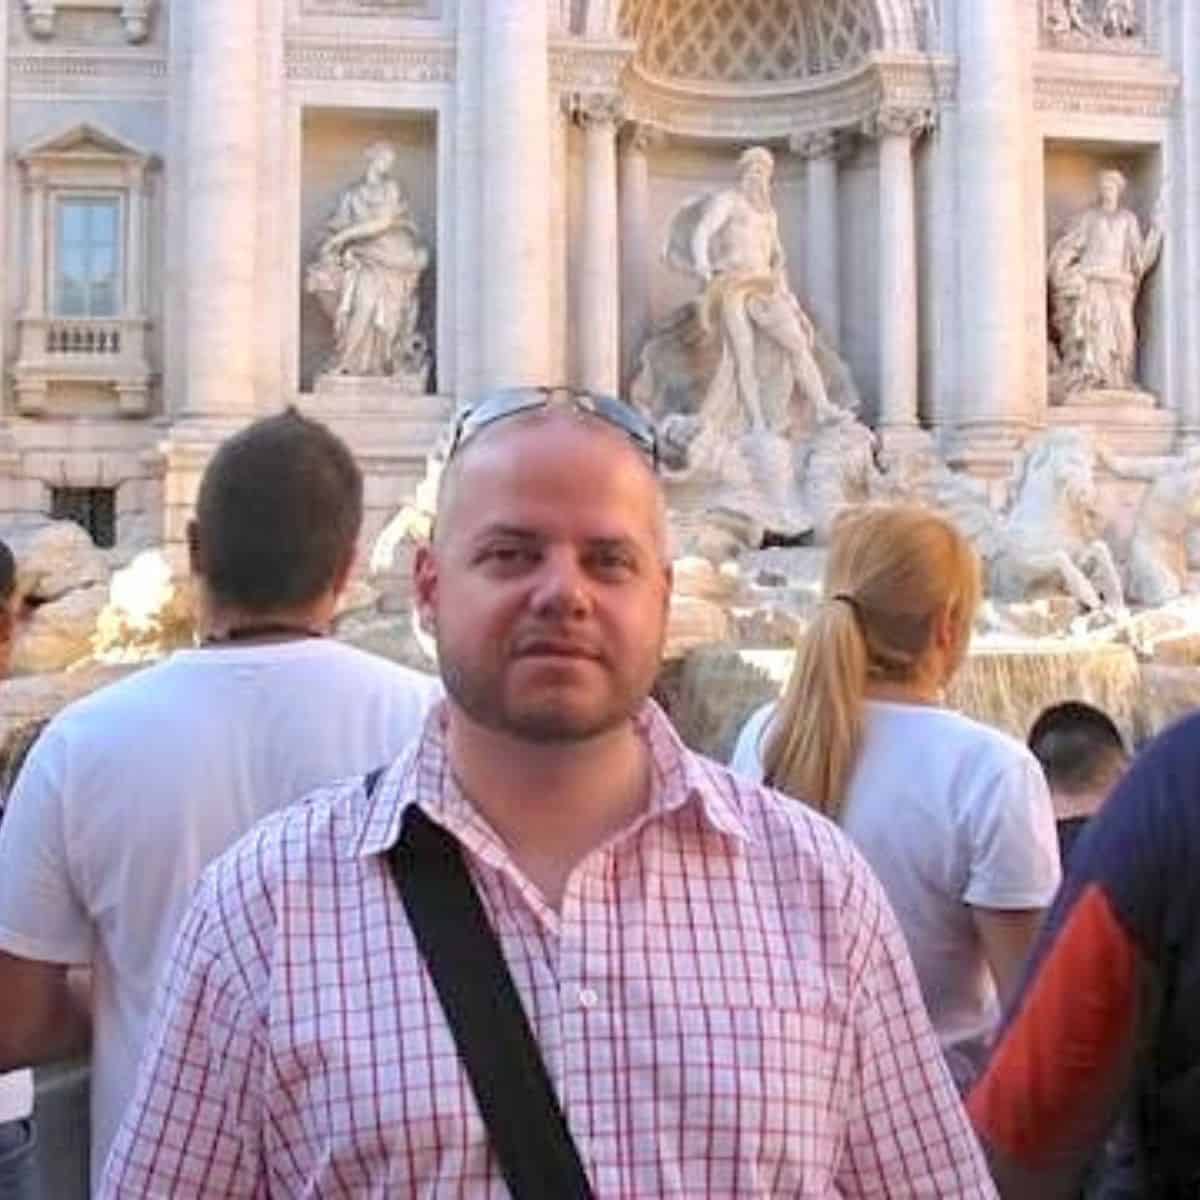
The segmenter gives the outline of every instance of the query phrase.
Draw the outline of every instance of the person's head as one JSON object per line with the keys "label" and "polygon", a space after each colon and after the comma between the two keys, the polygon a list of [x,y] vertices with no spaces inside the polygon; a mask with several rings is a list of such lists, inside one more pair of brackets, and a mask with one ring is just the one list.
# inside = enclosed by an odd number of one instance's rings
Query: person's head
{"label": "person's head", "polygon": [[364,153],[367,163],[367,173],[371,178],[378,179],[389,175],[395,163],[396,155],[395,148],[388,142],[380,141],[370,144]]}
{"label": "person's head", "polygon": [[763,146],[753,146],[744,151],[738,159],[739,176],[743,189],[754,194],[758,197],[769,196],[770,186],[774,168],[774,160],[770,151]]}
{"label": "person's head", "polygon": [[281,414],[257,421],[220,445],[204,474],[188,536],[192,571],[200,582],[209,610],[260,616],[314,611],[313,620],[327,619],[350,574],[363,515],[362,476],[348,447],[326,427],[290,408]]}
{"label": "person's head", "polygon": [[799,643],[793,670],[765,753],[766,777],[776,786],[836,818],[840,812],[861,739],[864,700],[873,683],[919,698],[934,698],[963,661],[982,592],[979,558],[961,532],[945,516],[917,505],[865,505],[845,512],[834,525],[824,579],[824,598]]}
{"label": "person's head", "polygon": [[1069,701],[1049,706],[1035,720],[1028,737],[1029,748],[1041,764],[1052,793],[1071,798],[1094,797],[1098,804],[1116,784],[1127,764],[1128,756],[1124,741],[1114,721],[1100,709],[1081,701]]}
{"label": "person's head", "polygon": [[17,627],[17,606],[19,602],[17,591],[17,572],[15,558],[7,544],[0,540],[0,677],[7,675],[10,668]]}
{"label": "person's head", "polygon": [[443,475],[432,541],[417,554],[415,583],[421,621],[436,638],[440,669],[455,717],[520,741],[545,744],[583,741],[619,728],[642,706],[658,671],[671,586],[664,499],[654,466],[654,434],[639,414],[614,400],[541,389],[515,389],[486,396],[460,419]]}
{"label": "person's head", "polygon": [[1127,184],[1124,174],[1117,169],[1107,169],[1100,172],[1098,178],[1098,189],[1102,207],[1109,211],[1115,210],[1118,206]]}

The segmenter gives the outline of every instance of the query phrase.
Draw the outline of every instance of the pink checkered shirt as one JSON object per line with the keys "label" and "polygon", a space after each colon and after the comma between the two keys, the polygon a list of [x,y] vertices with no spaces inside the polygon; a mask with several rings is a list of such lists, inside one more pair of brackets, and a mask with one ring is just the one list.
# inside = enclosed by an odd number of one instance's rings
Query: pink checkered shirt
{"label": "pink checkered shirt", "polygon": [[444,711],[435,710],[419,743],[390,769],[372,799],[355,780],[324,791],[262,823],[210,868],[197,891],[164,981],[138,1088],[110,1157],[102,1191],[106,1197],[504,1197],[508,1193],[388,869],[387,851],[398,839],[404,807],[415,802],[459,839],[527,1010],[597,1197],[991,1197],[995,1194],[927,1020],[901,935],[870,871],[833,826],[799,806],[685,750],[659,710],[649,703],[637,722],[655,767],[649,811],[572,873],[560,912],[549,908],[451,779],[444,741]]}

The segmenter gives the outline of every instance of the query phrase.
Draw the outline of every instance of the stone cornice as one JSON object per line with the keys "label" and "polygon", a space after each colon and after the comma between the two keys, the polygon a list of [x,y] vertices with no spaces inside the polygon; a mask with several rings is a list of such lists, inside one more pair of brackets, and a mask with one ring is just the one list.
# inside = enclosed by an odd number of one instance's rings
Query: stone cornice
{"label": "stone cornice", "polygon": [[567,93],[581,92],[588,93],[617,92],[624,72],[632,60],[635,48],[632,42],[601,42],[577,39],[556,39],[551,44],[549,55],[549,73],[552,87]]}
{"label": "stone cornice", "polygon": [[393,44],[376,42],[324,39],[291,38],[285,43],[284,72],[287,79],[295,81],[344,81],[434,83],[451,83],[455,80],[457,55],[454,44],[450,40],[433,39]]}
{"label": "stone cornice", "polygon": [[43,95],[160,95],[166,90],[167,64],[164,56],[131,50],[127,52],[107,49],[102,51],[88,50],[19,52],[11,55],[8,64],[11,90],[14,96]]}
{"label": "stone cornice", "polygon": [[623,88],[630,117],[679,136],[731,140],[797,138],[830,130],[860,128],[881,110],[910,110],[934,113],[954,102],[958,73],[953,59],[938,56],[877,54],[848,71],[778,84],[733,88],[719,88],[651,78],[636,64],[626,75]]}
{"label": "stone cornice", "polygon": [[1136,64],[1129,58],[1116,59],[1091,56],[1042,53],[1035,63],[1034,106],[1036,110],[1094,115],[1163,118],[1171,112],[1180,88],[1180,78],[1163,68],[1159,59],[1148,59]]}

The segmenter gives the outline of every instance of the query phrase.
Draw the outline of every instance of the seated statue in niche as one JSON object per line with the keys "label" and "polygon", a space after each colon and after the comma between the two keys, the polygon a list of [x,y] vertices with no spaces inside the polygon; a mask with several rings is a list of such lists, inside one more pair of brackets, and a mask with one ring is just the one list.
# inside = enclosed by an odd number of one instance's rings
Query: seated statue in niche
{"label": "seated statue in niche", "polygon": [[315,296],[333,323],[335,351],[327,372],[336,375],[358,377],[388,377],[419,394],[426,390],[430,357],[425,337],[417,330],[419,311],[418,284],[429,261],[429,253],[411,216],[399,183],[392,174],[397,153],[388,143],[375,143],[366,150],[367,165],[363,177],[342,192],[315,257],[306,274],[306,290]]}
{"label": "seated statue in niche", "polygon": [[669,265],[700,280],[701,295],[660,322],[646,342],[631,390],[633,400],[659,422],[670,465],[735,485],[745,504],[749,490],[761,493],[759,507],[777,531],[792,537],[812,527],[802,508],[796,449],[818,426],[850,420],[858,400],[846,366],[803,309],[788,285],[785,259],[770,187],[775,162],[766,147],[752,147],[740,156],[738,185],[687,201],[672,218],[665,256]]}
{"label": "seated statue in niche", "polygon": [[1144,234],[1137,215],[1120,204],[1127,180],[1119,170],[1105,170],[1099,173],[1099,203],[1076,217],[1052,247],[1048,262],[1051,333],[1057,361],[1051,364],[1051,398],[1060,401],[1079,391],[1136,389],[1137,331],[1133,312],[1142,281],[1158,260],[1163,240],[1162,201],[1157,202],[1151,224]]}

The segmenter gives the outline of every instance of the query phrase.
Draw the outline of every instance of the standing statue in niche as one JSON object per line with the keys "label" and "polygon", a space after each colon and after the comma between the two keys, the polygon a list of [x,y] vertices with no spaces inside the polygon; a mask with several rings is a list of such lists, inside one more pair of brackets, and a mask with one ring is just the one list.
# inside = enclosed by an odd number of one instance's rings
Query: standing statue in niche
{"label": "standing statue in niche", "polygon": [[335,353],[328,369],[331,374],[358,377],[389,377],[416,394],[426,391],[430,356],[425,338],[417,329],[419,315],[418,284],[429,261],[429,253],[411,216],[399,183],[392,175],[397,152],[388,143],[375,143],[366,150],[367,167],[362,178],[342,192],[315,259],[306,274],[306,290],[315,296],[334,324]]}
{"label": "standing statue in niche", "polygon": [[740,178],[737,187],[718,192],[688,206],[675,218],[667,261],[698,276],[705,284],[702,315],[709,327],[719,327],[732,368],[742,415],[750,429],[765,429],[780,422],[774,413],[770,422],[760,389],[755,348],[756,339],[766,337],[782,351],[795,383],[819,423],[835,415],[814,356],[815,333],[812,324],[787,284],[784,255],[770,189],[775,162],[765,147],[751,147],[739,159]]}
{"label": "standing statue in niche", "polygon": [[1127,180],[1119,170],[1105,170],[1099,174],[1099,203],[1076,217],[1051,249],[1048,264],[1051,327],[1058,358],[1051,374],[1051,395],[1060,400],[1074,392],[1099,389],[1125,390],[1134,389],[1137,342],[1134,307],[1142,281],[1157,261],[1163,241],[1162,200],[1158,201],[1148,230],[1143,234],[1137,215],[1120,204]]}

